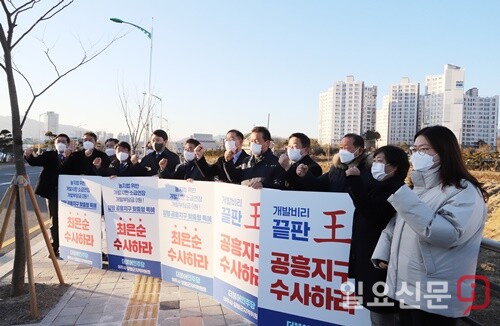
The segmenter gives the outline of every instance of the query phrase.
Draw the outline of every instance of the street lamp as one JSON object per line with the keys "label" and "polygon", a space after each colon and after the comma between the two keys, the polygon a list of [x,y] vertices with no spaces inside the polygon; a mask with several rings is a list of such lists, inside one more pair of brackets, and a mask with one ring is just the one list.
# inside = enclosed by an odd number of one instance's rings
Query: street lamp
{"label": "street lamp", "polygon": [[[171,136],[169,133],[169,129],[168,125],[169,125],[168,119],[165,118],[161,116],[157,116],[158,119],[159,117],[160,121],[161,121],[165,120],[166,122],[166,130],[164,130],[168,133],[167,134]],[[162,126],[161,128],[163,129]],[[171,138],[170,136],[169,138]]]}
{"label": "street lamp", "polygon": [[[162,106],[163,108],[162,98],[156,95],[152,94],[149,95],[159,100],[160,102],[160,116],[157,116],[157,118],[161,118],[163,117]],[[160,129],[163,129],[162,120],[160,120]],[[147,93],[143,93],[144,96]]]}
{"label": "street lamp", "polygon": [[116,23],[121,23],[131,25],[145,33],[150,40],[150,53],[149,68],[148,91],[148,114],[146,120],[146,127],[145,144],[145,148],[149,139],[149,119],[148,119],[151,114],[151,82],[152,64],[153,42],[153,17],[152,19],[151,32],[150,32],[143,28],[137,25],[123,20],[118,18],[110,18],[110,20]]}

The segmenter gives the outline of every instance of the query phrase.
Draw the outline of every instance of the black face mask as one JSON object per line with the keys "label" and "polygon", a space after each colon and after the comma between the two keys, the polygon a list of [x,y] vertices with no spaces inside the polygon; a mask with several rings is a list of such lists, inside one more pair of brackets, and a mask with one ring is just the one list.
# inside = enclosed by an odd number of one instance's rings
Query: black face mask
{"label": "black face mask", "polygon": [[156,152],[158,152],[162,151],[164,144],[162,143],[155,143],[154,146]]}

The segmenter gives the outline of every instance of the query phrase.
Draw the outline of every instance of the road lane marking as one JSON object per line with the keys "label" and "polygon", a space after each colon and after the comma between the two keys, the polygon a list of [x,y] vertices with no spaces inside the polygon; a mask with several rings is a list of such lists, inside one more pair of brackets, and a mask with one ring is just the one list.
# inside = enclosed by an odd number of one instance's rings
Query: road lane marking
{"label": "road lane marking", "polygon": [[[2,247],[3,248],[4,248],[13,243],[15,243],[15,237],[12,238],[7,240],[3,242]],[[34,227],[30,228],[28,232],[30,234],[40,229],[40,227],[41,226],[37,225]],[[50,223],[50,219],[44,222],[44,224],[45,226],[49,224]]]}

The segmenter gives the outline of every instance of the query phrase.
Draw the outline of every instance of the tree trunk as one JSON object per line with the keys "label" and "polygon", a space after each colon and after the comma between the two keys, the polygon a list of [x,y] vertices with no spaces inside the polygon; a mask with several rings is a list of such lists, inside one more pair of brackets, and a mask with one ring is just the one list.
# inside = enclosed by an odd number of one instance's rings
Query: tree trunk
{"label": "tree trunk", "polygon": [[[13,148],[16,171],[16,177],[22,175],[27,179],[25,165],[23,156],[22,135],[22,130],[20,124],[20,119],[18,98],[15,83],[11,52],[10,48],[4,48],[4,56],[11,109],[12,121]],[[24,293],[24,286],[26,262],[25,240],[22,225],[22,221],[19,194],[16,201],[15,220],[15,255],[12,275],[11,292],[11,296],[18,296]]]}

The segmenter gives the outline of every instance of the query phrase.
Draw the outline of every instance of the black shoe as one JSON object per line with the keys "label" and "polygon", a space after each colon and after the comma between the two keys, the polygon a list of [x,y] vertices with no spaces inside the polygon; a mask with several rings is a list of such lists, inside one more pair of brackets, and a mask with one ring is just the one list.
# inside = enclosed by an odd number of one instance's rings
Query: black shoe
{"label": "black shoe", "polygon": [[[55,251],[54,251],[56,258],[60,258],[60,254],[59,250]],[[51,256],[49,253],[48,258],[51,258]]]}

